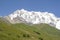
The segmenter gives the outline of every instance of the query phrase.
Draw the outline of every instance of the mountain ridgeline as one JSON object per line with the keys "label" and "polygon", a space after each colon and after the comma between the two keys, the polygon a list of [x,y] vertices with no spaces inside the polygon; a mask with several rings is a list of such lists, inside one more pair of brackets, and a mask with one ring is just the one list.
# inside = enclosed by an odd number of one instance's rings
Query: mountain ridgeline
{"label": "mountain ridgeline", "polygon": [[11,14],[7,16],[4,17],[11,23],[14,24],[19,23],[23,23],[34,24],[38,24],[43,23],[47,24],[51,26],[53,26],[58,29],[60,29],[60,18],[56,17],[53,13],[43,12],[37,11],[39,12],[33,11],[29,11],[22,9],[21,10],[17,10]]}
{"label": "mountain ridgeline", "polygon": [[[58,28],[59,27],[59,21],[60,21],[60,18],[58,18],[56,17],[52,14],[51,13],[48,14],[47,12],[34,12],[34,11],[29,12],[23,9],[22,10],[18,10],[13,13],[7,16],[4,17],[0,17],[0,40],[60,40],[60,29]],[[32,15],[32,14],[34,14]],[[40,13],[40,14],[39,13]],[[42,14],[43,13],[43,14]],[[39,15],[40,15],[40,16]],[[54,17],[53,16],[54,16]],[[41,17],[41,18],[40,18]]]}

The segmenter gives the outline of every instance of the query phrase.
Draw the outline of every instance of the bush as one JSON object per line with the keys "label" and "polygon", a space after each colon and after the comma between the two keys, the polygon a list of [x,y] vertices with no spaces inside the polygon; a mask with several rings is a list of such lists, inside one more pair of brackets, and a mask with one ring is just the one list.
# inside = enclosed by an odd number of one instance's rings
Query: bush
{"label": "bush", "polygon": [[35,31],[34,32],[39,35],[40,35],[40,33]]}
{"label": "bush", "polygon": [[39,38],[39,40],[43,40],[43,38]]}
{"label": "bush", "polygon": [[23,34],[23,37],[31,37],[27,34]]}

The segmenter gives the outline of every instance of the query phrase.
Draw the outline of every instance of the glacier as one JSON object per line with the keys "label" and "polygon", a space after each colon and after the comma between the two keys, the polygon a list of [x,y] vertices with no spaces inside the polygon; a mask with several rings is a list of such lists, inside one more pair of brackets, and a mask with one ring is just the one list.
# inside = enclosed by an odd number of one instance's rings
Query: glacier
{"label": "glacier", "polygon": [[34,11],[29,11],[22,9],[21,10],[17,10],[9,15],[4,17],[9,21],[9,22],[13,24],[18,23],[22,23],[20,22],[24,23],[28,23],[35,24],[45,23],[55,27],[55,28],[60,29],[60,18],[56,17],[53,13],[46,12]]}

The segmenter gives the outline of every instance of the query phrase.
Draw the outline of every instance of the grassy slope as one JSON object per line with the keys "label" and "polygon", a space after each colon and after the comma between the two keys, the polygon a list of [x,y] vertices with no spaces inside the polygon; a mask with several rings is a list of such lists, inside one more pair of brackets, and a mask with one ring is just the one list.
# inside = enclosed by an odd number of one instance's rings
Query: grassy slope
{"label": "grassy slope", "polygon": [[54,28],[49,26],[50,25],[45,24],[41,24],[35,25],[30,26],[22,23],[20,24],[10,24],[9,22],[9,24],[5,22],[0,19],[0,40],[60,40],[60,31]]}

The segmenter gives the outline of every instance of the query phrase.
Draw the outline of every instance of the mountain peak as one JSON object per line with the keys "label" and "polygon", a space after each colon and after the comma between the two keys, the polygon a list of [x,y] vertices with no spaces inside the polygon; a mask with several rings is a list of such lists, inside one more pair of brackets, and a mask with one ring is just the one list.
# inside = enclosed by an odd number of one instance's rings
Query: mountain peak
{"label": "mountain peak", "polygon": [[[40,12],[30,11],[28,11],[24,9],[20,9],[22,10],[17,10],[11,14],[7,16],[6,15],[6,19],[10,21],[10,22],[14,24],[17,23],[26,23],[37,24],[44,23],[48,24],[52,26],[54,26],[58,29],[60,29],[60,23],[59,25],[60,21],[60,18],[57,18],[53,13],[43,12],[38,11]],[[58,27],[57,28],[57,26],[58,26]]]}

